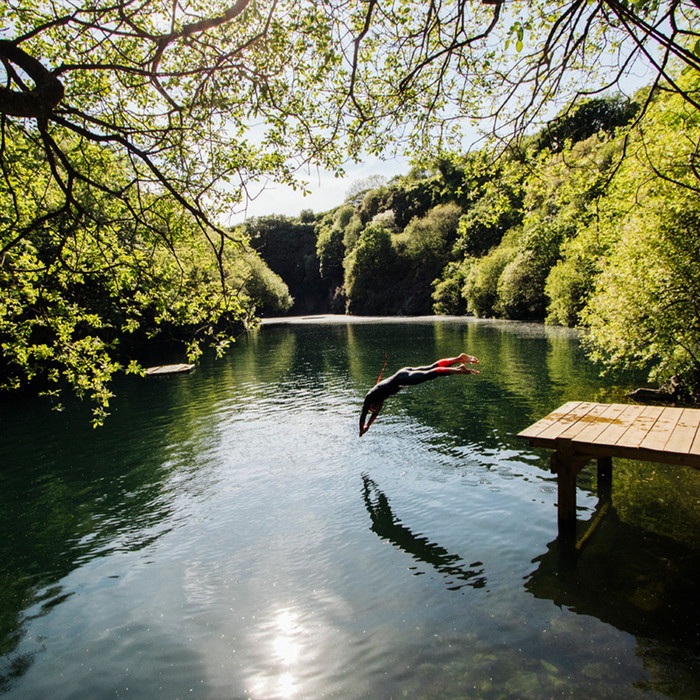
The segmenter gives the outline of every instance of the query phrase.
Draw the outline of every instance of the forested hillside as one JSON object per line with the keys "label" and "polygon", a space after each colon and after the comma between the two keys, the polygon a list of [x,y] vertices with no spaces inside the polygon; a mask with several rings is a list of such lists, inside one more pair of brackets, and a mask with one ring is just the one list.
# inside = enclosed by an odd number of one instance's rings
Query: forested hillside
{"label": "forested hillside", "polygon": [[[586,328],[591,355],[609,366],[646,366],[654,382],[680,376],[686,393],[697,393],[700,370],[700,207],[697,162],[698,114],[675,94],[642,90],[632,101],[620,97],[593,99],[561,114],[546,129],[516,144],[498,159],[487,149],[466,155],[455,154],[413,169],[410,173],[359,194],[336,210],[315,216],[306,211],[300,220],[273,216],[251,221],[246,228],[253,244],[274,271],[286,281],[296,302],[289,313],[332,313],[408,315],[437,313],[540,321]],[[641,105],[650,100],[643,120],[636,121]]]}

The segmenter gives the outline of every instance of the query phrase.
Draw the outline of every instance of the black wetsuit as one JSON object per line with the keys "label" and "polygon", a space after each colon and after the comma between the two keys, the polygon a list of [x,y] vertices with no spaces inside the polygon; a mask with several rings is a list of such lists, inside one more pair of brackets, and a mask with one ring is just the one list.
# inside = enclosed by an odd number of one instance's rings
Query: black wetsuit
{"label": "black wetsuit", "polygon": [[450,373],[449,365],[437,362],[430,366],[414,368],[410,367],[404,367],[393,375],[377,383],[365,396],[360,420],[360,424],[364,425],[365,418],[371,405],[381,406],[385,399],[395,394],[402,388],[406,386],[416,385],[441,375]]}
{"label": "black wetsuit", "polygon": [[402,388],[406,386],[416,385],[428,380],[432,379],[442,374],[449,373],[446,367],[437,366],[437,364],[425,367],[414,368],[412,367],[404,367],[393,375],[377,383],[366,395],[365,400],[365,404],[380,404],[387,398],[395,394]]}

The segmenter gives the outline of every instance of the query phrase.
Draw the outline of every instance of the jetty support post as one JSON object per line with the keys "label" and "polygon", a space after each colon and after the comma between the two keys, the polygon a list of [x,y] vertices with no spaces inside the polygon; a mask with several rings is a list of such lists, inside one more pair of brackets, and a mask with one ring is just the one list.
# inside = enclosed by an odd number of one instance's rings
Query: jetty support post
{"label": "jetty support post", "polygon": [[601,502],[610,502],[612,499],[612,456],[599,456],[597,459],[597,493],[598,497]]}
{"label": "jetty support post", "polygon": [[575,539],[576,531],[576,478],[583,467],[590,461],[591,457],[587,455],[578,454],[573,451],[570,441],[560,444],[550,458],[550,469],[557,477],[558,501],[557,505],[558,527],[560,537],[567,542],[571,542]]}

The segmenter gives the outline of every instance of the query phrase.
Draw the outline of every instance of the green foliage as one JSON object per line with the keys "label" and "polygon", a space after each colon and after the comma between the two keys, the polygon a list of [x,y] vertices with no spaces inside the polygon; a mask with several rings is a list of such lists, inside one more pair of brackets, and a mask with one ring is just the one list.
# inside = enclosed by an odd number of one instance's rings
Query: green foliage
{"label": "green foliage", "polygon": [[468,261],[449,262],[443,270],[441,277],[433,282],[434,289],[432,297],[434,303],[432,309],[435,314],[442,315],[465,315],[468,310],[467,303],[462,291],[466,283],[469,267]]}
{"label": "green foliage", "polygon": [[361,204],[365,195],[371,191],[380,189],[386,184],[386,178],[381,175],[373,175],[366,178],[361,179],[353,183],[348,190],[346,195],[345,202],[350,205],[353,209]]}
{"label": "green foliage", "polygon": [[[558,154],[542,151],[530,151],[523,159],[509,158],[495,170],[493,176],[476,183],[474,202],[460,222],[455,249],[465,254],[465,259],[472,259],[471,270],[465,281],[464,292],[469,311],[478,315],[499,316],[515,319],[542,319],[546,315],[548,300],[546,289],[553,295],[574,289],[561,275],[568,271],[578,274],[579,270],[559,264],[567,244],[591,218],[591,205],[599,194],[601,183],[614,160],[605,140],[595,136],[587,140],[569,145]],[[551,320],[576,320],[562,310],[559,316],[552,313]],[[558,271],[547,288],[547,280],[555,267]],[[564,300],[557,298],[556,304],[564,307]]]}
{"label": "green foliage", "polygon": [[518,223],[520,216],[516,210],[512,209],[508,200],[501,197],[499,193],[494,193],[493,196],[484,196],[477,201],[460,220],[458,230],[458,237],[457,250],[467,256],[481,256],[487,253],[490,249],[499,244],[505,232],[514,225]]}
{"label": "green foliage", "polygon": [[595,269],[591,260],[586,257],[569,253],[563,250],[564,259],[558,260],[547,277],[545,285],[545,294],[548,299],[547,314],[546,319],[547,323],[572,327],[579,325],[581,313],[590,294],[595,278]]}
{"label": "green foliage", "polygon": [[[351,310],[357,308],[354,297],[358,288],[347,274],[349,254],[368,224],[389,230],[395,257],[380,275],[363,282],[391,292],[390,297],[375,294],[376,308],[367,302],[364,286],[361,292],[363,313],[460,313],[464,312],[520,319],[542,319],[548,314],[550,322],[578,323],[578,315],[585,303],[581,290],[590,291],[597,268],[590,260],[594,246],[577,244],[595,214],[596,203],[611,169],[618,165],[621,148],[608,134],[615,132],[621,100],[595,102],[598,133],[591,135],[581,127],[573,136],[588,136],[584,141],[568,142],[554,154],[549,148],[534,148],[543,138],[532,138],[526,151],[513,151],[496,161],[487,149],[464,157],[453,154],[413,169],[408,175],[363,193],[353,213],[344,211],[343,243],[346,257],[345,289]],[[318,230],[317,250],[323,269],[332,264],[337,271],[342,250],[338,232],[328,219]],[[581,109],[584,117],[593,114]],[[423,212],[408,219],[412,212]]]}
{"label": "green foliage", "polygon": [[289,292],[289,288],[279,275],[273,272],[257,253],[251,252],[241,255],[236,268],[236,273],[230,283],[233,288],[239,289],[241,296],[241,301],[261,316],[268,316],[288,312],[292,307],[294,301]]}
{"label": "green foliage", "polygon": [[279,276],[289,288],[289,292],[294,300],[293,311],[297,313],[312,313],[325,310],[324,290],[319,269],[319,259],[317,255],[317,238],[315,217],[307,214],[304,218],[293,218],[273,215],[252,219],[245,224],[244,229],[251,245],[275,274]]}
{"label": "green foliage", "polygon": [[372,220],[378,213],[386,208],[384,205],[387,193],[383,187],[366,192],[359,207],[358,206],[357,213],[362,223],[365,224]]}
{"label": "green foliage", "polygon": [[391,239],[391,234],[381,226],[370,224],[363,231],[355,246],[346,260],[345,284],[349,301],[348,312],[355,314],[375,314],[390,313],[394,299],[390,292],[391,271],[396,264],[396,256]]}
{"label": "green foliage", "polygon": [[355,209],[350,205],[345,205],[325,217],[317,227],[316,253],[318,260],[320,275],[325,285],[329,311],[336,313],[345,311],[344,270],[344,263],[346,254],[345,237],[345,230],[352,219]]}
{"label": "green foliage", "polygon": [[319,268],[321,276],[324,280],[340,280],[342,283],[343,271],[343,264],[345,252],[345,247],[343,241],[343,230],[337,226],[327,225],[319,228],[316,245],[316,250],[319,262]]}
{"label": "green foliage", "polygon": [[[86,185],[74,187],[75,209],[68,209],[61,218],[38,219],[62,194],[42,169],[31,136],[17,128],[4,152],[6,168],[12,167],[13,177],[0,180],[0,246],[3,251],[0,272],[0,376],[4,388],[19,389],[32,387],[57,397],[66,389],[93,402],[95,423],[102,422],[109,406],[111,378],[119,371],[140,372],[138,359],[141,348],[157,339],[177,341],[191,360],[209,345],[222,352],[242,328],[253,319],[254,307],[289,304],[286,288],[242,241],[233,235],[229,246],[221,250],[221,237],[209,230],[206,237],[192,217],[170,198],[132,191],[133,205],[143,207],[140,217],[135,219],[122,201]],[[127,183],[120,158],[109,150],[81,145],[79,155],[116,183]]]}
{"label": "green foliage", "polygon": [[412,176],[389,186],[385,200],[385,208],[393,210],[396,226],[400,229],[405,228],[414,217],[423,217],[431,207],[439,203],[441,186],[438,180],[434,177],[430,177],[420,180],[416,180],[416,172]]}
{"label": "green foliage", "polygon": [[[89,397],[93,403],[96,424],[104,418],[111,394],[108,386],[115,371],[139,371],[138,364],[121,355],[120,342],[129,337],[151,338],[174,334],[187,343],[189,357],[198,355],[203,344],[211,343],[221,348],[230,342],[233,326],[247,318],[243,305],[220,284],[220,274],[229,274],[229,263],[222,265],[191,219],[166,198],[150,197],[143,218],[136,222],[122,204],[87,187],[75,187],[74,196],[80,207],[37,224],[37,212],[45,211],[60,194],[33,158],[37,153],[25,132],[15,129],[13,142],[5,148],[6,161],[15,158],[12,180],[0,180],[0,202],[5,213],[0,239],[3,252],[0,270],[0,345],[3,361],[0,373],[5,388],[17,389],[31,385],[56,396],[67,386],[80,397]],[[81,156],[111,175],[115,182],[122,179],[121,162],[106,150],[83,148]],[[17,217],[10,221],[6,215],[13,210]]]}
{"label": "green foliage", "polygon": [[333,222],[340,230],[344,230],[349,223],[354,213],[354,207],[349,205],[345,205],[336,210],[333,216]]}
{"label": "green foliage", "polygon": [[590,330],[589,340],[594,356],[611,366],[638,366],[649,368],[651,380],[660,380],[675,374],[680,376],[688,389],[697,395],[700,391],[700,241],[700,201],[693,143],[700,131],[698,113],[685,107],[676,97],[657,102],[642,133],[637,134],[610,193],[601,208],[595,234],[606,243],[607,254],[583,317]]}
{"label": "green foliage", "polygon": [[[329,293],[339,286],[342,258],[350,310],[409,313],[427,310],[434,287],[436,308],[460,308],[453,293],[461,282],[468,308],[475,313],[590,323],[602,357],[616,357],[593,315],[609,318],[610,334],[624,319],[601,283],[623,285],[625,265],[655,280],[654,292],[668,304],[682,295],[680,277],[695,270],[693,254],[665,228],[667,220],[695,239],[694,203],[678,192],[694,192],[697,91],[689,81],[698,69],[697,9],[686,2],[666,4],[651,0],[605,5],[585,3],[574,13],[546,2],[517,3],[501,14],[501,3],[443,4],[426,12],[405,0],[375,11],[376,3],[344,3],[332,8],[311,3],[183,2],[134,7],[123,0],[98,8],[91,2],[7,0],[0,11],[6,24],[0,47],[3,90],[0,106],[0,337],[5,385],[69,386],[105,409],[110,377],[122,367],[137,368],[118,355],[127,338],[148,339],[168,334],[185,341],[192,358],[208,343],[224,349],[237,324],[246,324],[254,312],[289,309],[304,313],[327,310]],[[609,197],[604,188],[625,144],[614,135],[636,114],[636,105],[618,98],[575,101],[544,131],[494,164],[496,152],[488,148],[473,156],[445,155],[445,145],[460,143],[460,123],[491,114],[519,132],[572,81],[567,70],[603,66],[612,51],[622,67],[661,36],[647,30],[662,18],[676,30],[664,44],[687,68],[683,79],[668,85],[676,100],[662,99],[645,136],[637,131],[637,166],[621,170],[621,186]],[[422,165],[391,183],[368,182],[331,225],[305,210],[297,221],[271,217],[246,226],[258,255],[217,223],[242,204],[249,184],[269,179],[303,188],[296,175],[310,165],[340,173],[345,158],[378,153],[399,134],[408,136]],[[694,337],[637,320],[650,339],[645,357],[661,367],[692,367]],[[639,256],[635,242],[641,235],[658,243],[659,254]],[[519,84],[534,87],[526,104],[512,97]],[[693,329],[693,308],[683,301],[686,328]],[[622,353],[641,357],[641,339]],[[630,215],[641,196],[644,218]],[[458,228],[452,213],[465,213]]]}
{"label": "green foliage", "polygon": [[412,219],[402,232],[394,237],[394,244],[399,254],[408,258],[414,266],[419,265],[429,268],[429,273],[432,279],[440,272],[446,263],[454,242],[461,213],[460,207],[455,202],[434,207],[423,217]]}
{"label": "green foliage", "polygon": [[[584,317],[590,329],[590,339],[595,356],[611,366],[636,366],[650,368],[651,380],[662,380],[672,375],[680,375],[695,393],[700,389],[700,310],[697,303],[700,298],[700,212],[695,202],[687,201],[683,207],[665,205],[654,213],[646,207],[643,221],[633,218],[627,221],[618,244],[598,279]],[[645,235],[640,236],[640,227]]]}
{"label": "green foliage", "polygon": [[343,244],[346,250],[350,252],[353,249],[359,238],[365,225],[363,222],[361,217],[358,213],[354,212],[352,216],[343,230]]}
{"label": "green foliage", "polygon": [[602,131],[612,134],[616,128],[627,125],[639,112],[640,104],[619,95],[611,97],[590,99],[573,105],[549,123],[534,139],[534,145],[537,150],[548,149],[554,152],[562,152],[567,142],[572,143],[586,140],[591,136]]}
{"label": "green foliage", "polygon": [[454,203],[435,206],[422,218],[414,218],[402,232],[391,237],[398,261],[396,287],[401,290],[400,301],[396,308],[398,313],[409,315],[424,314],[430,313],[432,306],[431,298],[434,282],[441,274],[450,257],[461,212],[460,207]]}
{"label": "green foliage", "polygon": [[515,159],[505,158],[497,163],[491,163],[486,152],[472,158],[468,161],[458,195],[465,192],[470,202],[466,212],[459,223],[458,233],[455,250],[465,256],[482,256],[499,243],[507,231],[522,222],[523,183],[528,171]]}
{"label": "green foliage", "polygon": [[[119,1],[107,7],[59,1],[47,4],[11,0],[3,5],[4,31],[0,46],[3,97],[0,103],[0,379],[4,387],[41,390],[55,395],[67,388],[92,401],[98,423],[108,408],[111,377],[120,370],[137,371],[140,347],[162,339],[175,339],[193,359],[209,344],[222,351],[259,310],[286,310],[291,300],[286,287],[242,241],[217,223],[241,205],[246,186],[258,178],[296,184],[295,171],[306,162],[337,170],[340,152],[315,134],[314,127],[337,123],[337,115],[310,104],[321,94],[308,88],[329,76],[334,83],[338,64],[329,51],[334,44],[328,19],[313,6],[289,6],[279,15],[260,5],[246,2],[159,3],[137,9]],[[312,230],[316,220],[309,211],[301,217]],[[311,275],[315,256],[304,263]]]}
{"label": "green foliage", "polygon": [[498,290],[500,278],[507,266],[517,253],[513,248],[501,245],[480,259],[471,259],[469,272],[466,279],[462,293],[467,302],[467,308],[470,313],[480,317],[498,316],[502,314]]}
{"label": "green foliage", "polygon": [[537,257],[530,249],[518,253],[504,268],[498,280],[497,289],[498,307],[506,318],[524,320],[542,319],[545,303],[543,291],[544,281],[549,270],[541,258]]}

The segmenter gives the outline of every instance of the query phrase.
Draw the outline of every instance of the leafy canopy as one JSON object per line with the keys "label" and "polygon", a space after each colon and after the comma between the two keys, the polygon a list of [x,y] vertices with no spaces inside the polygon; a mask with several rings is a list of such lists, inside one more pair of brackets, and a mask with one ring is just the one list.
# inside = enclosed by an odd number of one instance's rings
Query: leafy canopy
{"label": "leafy canopy", "polygon": [[[2,81],[0,107],[5,143],[10,123],[21,123],[45,154],[46,166],[64,194],[64,206],[76,206],[73,190],[79,180],[120,199],[131,189],[171,196],[201,224],[216,224],[267,178],[295,184],[297,169],[306,164],[339,171],[345,158],[367,151],[381,152],[391,140],[406,134],[427,149],[439,145],[478,120],[507,136],[519,133],[532,121],[550,117],[555,98],[563,105],[576,96],[590,97],[623,78],[641,60],[696,107],[696,99],[673,80],[673,65],[700,68],[697,6],[692,2],[555,0],[428,3],[331,0],[313,3],[303,0],[214,0],[208,1],[118,0],[114,2],[9,0],[0,8]],[[129,173],[127,184],[117,187],[96,170],[84,167],[64,148],[68,133],[83,142],[107,146],[121,153]]]}

